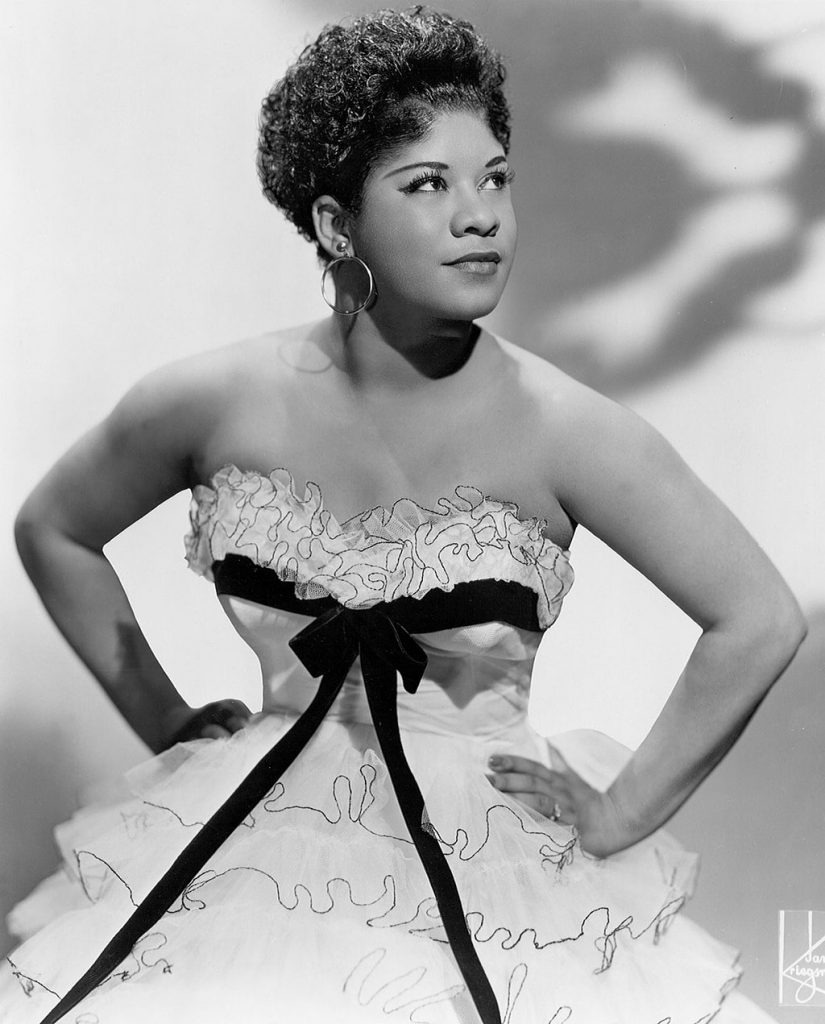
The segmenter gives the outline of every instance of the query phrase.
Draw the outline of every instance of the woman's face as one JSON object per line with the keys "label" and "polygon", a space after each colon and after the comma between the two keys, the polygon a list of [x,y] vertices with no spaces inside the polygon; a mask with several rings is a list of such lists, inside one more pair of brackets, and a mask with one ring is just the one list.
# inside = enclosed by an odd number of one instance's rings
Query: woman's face
{"label": "woman's face", "polygon": [[438,318],[471,320],[489,313],[498,303],[510,271],[518,234],[510,194],[511,174],[502,148],[480,116],[472,112],[458,111],[439,114],[427,137],[398,149],[371,170],[366,181],[361,211],[350,227],[355,254],[365,260],[374,275],[380,306],[411,307]]}

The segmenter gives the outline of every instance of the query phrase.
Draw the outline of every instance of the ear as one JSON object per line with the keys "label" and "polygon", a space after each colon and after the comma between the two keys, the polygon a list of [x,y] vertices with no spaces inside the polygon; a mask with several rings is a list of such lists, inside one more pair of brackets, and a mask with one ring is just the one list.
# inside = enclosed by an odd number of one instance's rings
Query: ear
{"label": "ear", "polygon": [[336,247],[341,241],[350,242],[348,227],[348,217],[338,201],[326,194],[319,197],[313,202],[312,211],[313,222],[317,239],[322,248],[334,259],[341,255],[341,251]]}

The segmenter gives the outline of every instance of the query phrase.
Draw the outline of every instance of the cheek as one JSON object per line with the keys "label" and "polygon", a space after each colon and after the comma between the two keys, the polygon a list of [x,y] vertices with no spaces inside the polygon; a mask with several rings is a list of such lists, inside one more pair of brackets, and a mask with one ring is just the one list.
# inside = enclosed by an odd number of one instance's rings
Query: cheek
{"label": "cheek", "polygon": [[509,226],[513,243],[514,244],[516,243],[518,235],[518,224],[513,206],[510,204],[509,211]]}
{"label": "cheek", "polygon": [[378,282],[395,287],[419,283],[437,269],[438,255],[433,232],[418,219],[408,218],[402,221],[396,220],[397,228],[388,231],[389,220],[379,228],[363,231],[364,242],[359,251],[363,254]]}
{"label": "cheek", "polygon": [[499,211],[500,225],[498,236],[505,238],[510,248],[514,248],[517,238],[517,223],[515,213],[512,202],[508,201]]}

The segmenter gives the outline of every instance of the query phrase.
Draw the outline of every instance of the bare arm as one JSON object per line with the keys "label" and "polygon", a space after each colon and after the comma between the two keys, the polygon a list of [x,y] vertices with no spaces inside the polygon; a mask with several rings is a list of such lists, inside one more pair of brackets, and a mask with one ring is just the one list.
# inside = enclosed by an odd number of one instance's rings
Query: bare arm
{"label": "bare arm", "polygon": [[102,550],[106,543],[153,508],[191,483],[191,460],[209,431],[208,377],[189,361],[155,372],[133,388],[102,423],[92,429],[66,452],[29,495],[17,516],[14,532],[22,561],[52,619],[137,734],[155,751],[161,750],[192,713],[162,669],[141,632],[123,588]]}
{"label": "bare arm", "polygon": [[560,499],[570,514],[639,570],[699,625],[703,632],[663,709],[644,741],[609,789],[599,814],[614,817],[614,835],[593,834],[589,848],[596,853],[608,853],[637,841],[663,824],[681,805],[733,745],[766,693],[784,670],[805,635],[805,624],[795,599],[771,562],[729,510],[706,488],[655,430],[629,411],[581,387],[563,401],[560,413],[565,423]]}

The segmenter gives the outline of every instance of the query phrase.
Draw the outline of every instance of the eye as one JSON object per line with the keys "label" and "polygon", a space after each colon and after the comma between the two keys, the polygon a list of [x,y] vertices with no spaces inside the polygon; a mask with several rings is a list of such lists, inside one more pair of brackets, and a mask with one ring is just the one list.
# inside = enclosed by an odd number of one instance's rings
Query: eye
{"label": "eye", "polygon": [[487,190],[502,190],[508,187],[510,183],[514,180],[515,172],[511,169],[507,168],[497,170],[484,179],[480,188]]}
{"label": "eye", "polygon": [[424,171],[411,180],[408,184],[401,188],[402,192],[409,194],[420,191],[433,192],[446,190],[447,186],[446,182],[442,175],[434,171]]}

